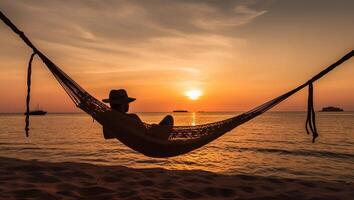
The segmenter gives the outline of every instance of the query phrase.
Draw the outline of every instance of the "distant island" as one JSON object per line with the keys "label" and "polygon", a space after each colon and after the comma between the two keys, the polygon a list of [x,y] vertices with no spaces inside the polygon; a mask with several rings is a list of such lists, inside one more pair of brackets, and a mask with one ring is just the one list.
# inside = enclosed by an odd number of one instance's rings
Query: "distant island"
{"label": "distant island", "polygon": [[173,112],[189,112],[186,110],[173,110]]}
{"label": "distant island", "polygon": [[343,109],[336,107],[331,106],[327,107],[322,108],[322,110],[320,111],[325,112],[340,112],[345,111]]}

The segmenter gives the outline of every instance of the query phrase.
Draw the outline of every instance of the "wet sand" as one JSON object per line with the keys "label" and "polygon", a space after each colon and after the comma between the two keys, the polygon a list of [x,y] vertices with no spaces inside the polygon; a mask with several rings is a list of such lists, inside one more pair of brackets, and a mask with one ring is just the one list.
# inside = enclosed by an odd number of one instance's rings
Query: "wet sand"
{"label": "wet sand", "polygon": [[0,199],[41,199],[45,200],[54,199],[148,199],[248,199],[256,200],[277,199],[295,200],[300,199],[318,200],[323,199],[354,199],[354,183],[334,182],[312,181],[243,175],[222,175],[204,171],[198,171],[154,169],[136,169],[120,166],[99,166],[81,163],[54,163],[35,161],[28,161],[9,158],[0,158]]}

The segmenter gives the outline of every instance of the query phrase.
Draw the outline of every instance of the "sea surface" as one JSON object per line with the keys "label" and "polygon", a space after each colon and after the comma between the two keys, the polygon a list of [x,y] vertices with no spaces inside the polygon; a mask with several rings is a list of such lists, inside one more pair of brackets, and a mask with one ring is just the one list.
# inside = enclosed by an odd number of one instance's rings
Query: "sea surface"
{"label": "sea surface", "polygon": [[[311,143],[311,136],[307,135],[304,126],[306,118],[306,112],[269,112],[240,126],[204,147],[184,155],[166,159],[153,159],[140,154],[128,148],[116,140],[105,140],[102,135],[102,127],[86,114],[49,114],[45,116],[31,116],[30,137],[26,138],[24,131],[24,116],[19,114],[0,114],[0,156],[24,159],[35,159],[43,161],[58,162],[66,161],[75,162],[83,162],[102,165],[120,165],[137,168],[157,168],[192,170],[205,170],[223,174],[244,174],[303,179],[309,179],[354,182],[354,112],[330,113],[317,113],[317,123],[320,136],[315,144]],[[172,114],[177,125],[193,125],[217,121],[231,117],[240,113],[212,113],[205,112],[201,113],[137,113],[145,122],[158,123],[166,114]]]}

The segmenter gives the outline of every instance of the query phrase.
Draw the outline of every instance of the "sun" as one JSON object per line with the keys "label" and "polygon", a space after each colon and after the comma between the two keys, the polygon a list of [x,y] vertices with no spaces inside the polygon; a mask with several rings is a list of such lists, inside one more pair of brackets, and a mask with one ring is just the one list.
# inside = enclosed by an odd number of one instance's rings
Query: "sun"
{"label": "sun", "polygon": [[201,95],[202,97],[202,91],[200,90],[189,90],[185,92],[185,94],[189,99],[194,100],[200,99],[199,98]]}

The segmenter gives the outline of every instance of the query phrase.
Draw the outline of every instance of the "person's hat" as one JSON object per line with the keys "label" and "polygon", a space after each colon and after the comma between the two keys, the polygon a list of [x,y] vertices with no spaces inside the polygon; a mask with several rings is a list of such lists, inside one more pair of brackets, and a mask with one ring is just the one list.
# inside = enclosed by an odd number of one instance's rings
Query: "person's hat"
{"label": "person's hat", "polygon": [[128,103],[132,102],[136,100],[135,98],[128,97],[127,93],[124,89],[121,89],[117,90],[111,90],[109,95],[109,99],[103,99],[102,101],[106,103],[114,103],[119,104]]}

